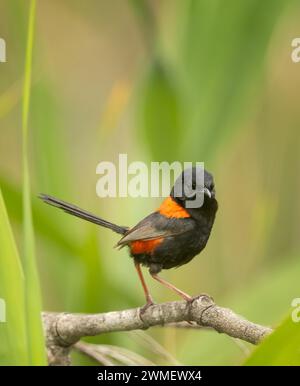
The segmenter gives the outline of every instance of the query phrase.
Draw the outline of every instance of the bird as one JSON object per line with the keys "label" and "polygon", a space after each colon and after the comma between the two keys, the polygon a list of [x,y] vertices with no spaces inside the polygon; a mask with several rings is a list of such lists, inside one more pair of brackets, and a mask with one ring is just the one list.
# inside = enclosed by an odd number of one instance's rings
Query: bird
{"label": "bird", "polygon": [[[111,230],[123,236],[114,247],[120,248],[128,247],[130,255],[133,259],[134,265],[143,289],[146,301],[143,311],[155,303],[154,302],[144,277],[141,266],[147,267],[152,278],[171,290],[188,302],[193,301],[192,297],[163,278],[159,274],[162,270],[179,267],[189,262],[204,249],[210,236],[218,208],[214,180],[212,174],[205,170],[198,167],[193,167],[185,169],[176,180],[170,193],[156,210],[132,227],[121,226],[106,220],[67,202],[46,194],[40,194],[39,198],[48,204],[63,210],[67,213]],[[190,205],[195,198],[202,193],[202,200],[201,205]],[[198,178],[201,172],[202,178]]]}

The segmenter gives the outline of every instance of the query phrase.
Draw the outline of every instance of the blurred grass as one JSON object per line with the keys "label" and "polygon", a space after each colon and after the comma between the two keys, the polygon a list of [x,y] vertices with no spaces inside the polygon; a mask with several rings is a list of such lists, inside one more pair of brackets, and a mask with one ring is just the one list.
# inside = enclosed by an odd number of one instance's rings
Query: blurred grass
{"label": "blurred grass", "polygon": [[11,228],[1,190],[0,188],[0,264],[2,268],[0,271],[0,299],[5,302],[6,314],[6,322],[0,322],[0,341],[1,339],[0,353],[1,365],[27,365],[29,362],[27,346],[25,309],[24,300],[24,277],[18,253]]}
{"label": "blurred grass", "polygon": [[182,136],[184,129],[181,113],[181,107],[176,86],[170,75],[163,65],[158,59],[154,59],[142,87],[141,94],[141,98],[139,106],[139,125],[144,131],[144,141],[150,148],[151,155],[155,161],[167,161],[171,162],[179,159]]}
{"label": "blurred grass", "polygon": [[[129,153],[129,160],[155,161],[168,160],[204,160],[215,176],[220,209],[211,239],[205,251],[189,265],[163,275],[188,292],[209,292],[220,303],[257,322],[276,325],[288,311],[291,298],[297,296],[299,244],[298,235],[299,202],[298,160],[299,132],[298,104],[300,79],[298,67],[290,62],[289,39],[297,33],[299,10],[294,1],[227,1],[214,0],[101,2],[92,0],[85,4],[78,1],[39,2],[29,125],[31,135],[27,145],[33,194],[27,193],[27,206],[30,197],[37,244],[37,256],[44,308],[57,311],[98,312],[140,305],[144,299],[135,272],[125,250],[118,252],[112,249],[116,235],[60,213],[38,201],[37,194],[43,192],[55,195],[121,224],[132,225],[158,205],[153,199],[95,199],[96,163],[102,160],[116,160],[119,153]],[[21,112],[21,86],[25,47],[27,4],[19,0],[2,2],[3,32],[9,48],[9,62],[1,66],[0,89],[0,183],[17,242],[22,240],[22,201],[19,123]],[[155,329],[148,332],[183,364],[242,364],[252,347],[241,349],[232,339],[209,332],[193,332]],[[123,346],[155,361],[155,354],[146,353],[140,342],[134,341],[123,334],[109,334],[88,341]],[[172,295],[147,278],[157,301],[172,299]],[[76,364],[91,363],[76,354]]]}
{"label": "blurred grass", "polygon": [[41,318],[41,311],[42,311],[40,294],[39,279],[36,265],[35,254],[35,246],[31,207],[30,183],[29,174],[28,151],[28,126],[29,116],[30,98],[32,63],[35,19],[36,5],[36,0],[30,0],[29,13],[26,55],[25,63],[24,86],[22,112],[23,153],[23,212],[24,220],[23,227],[24,239],[23,258],[25,277],[25,307],[27,334],[27,341],[29,353],[29,364],[34,365],[46,365],[45,346]]}
{"label": "blurred grass", "polygon": [[242,127],[240,123],[244,115],[252,112],[249,108],[249,98],[255,98],[259,90],[259,86],[264,69],[264,62],[272,32],[289,1],[280,0],[269,0],[262,2],[258,0],[247,0],[242,2],[232,1],[225,2],[220,0],[206,1],[188,0],[183,3],[183,10],[186,14],[185,23],[182,35],[182,59],[181,72],[183,79],[186,98],[185,110],[187,119],[184,151],[189,153],[195,161],[201,156],[204,160],[209,160],[214,157],[218,148],[229,140],[235,131]]}

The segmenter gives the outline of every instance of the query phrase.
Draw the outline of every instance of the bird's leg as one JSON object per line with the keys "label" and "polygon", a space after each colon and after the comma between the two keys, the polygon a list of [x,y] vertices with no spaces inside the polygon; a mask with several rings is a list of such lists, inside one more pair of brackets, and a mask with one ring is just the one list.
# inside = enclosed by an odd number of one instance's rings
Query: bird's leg
{"label": "bird's leg", "polygon": [[177,293],[177,294],[185,300],[190,302],[191,300],[192,302],[193,298],[187,294],[170,283],[158,276],[157,273],[154,273],[149,270],[150,274],[152,277],[163,285]]}
{"label": "bird's leg", "polygon": [[139,263],[135,261],[134,263],[140,280],[143,288],[146,300],[146,303],[142,309],[144,311],[149,307],[154,304],[154,302],[148,288],[143,275],[141,268],[140,263]]}

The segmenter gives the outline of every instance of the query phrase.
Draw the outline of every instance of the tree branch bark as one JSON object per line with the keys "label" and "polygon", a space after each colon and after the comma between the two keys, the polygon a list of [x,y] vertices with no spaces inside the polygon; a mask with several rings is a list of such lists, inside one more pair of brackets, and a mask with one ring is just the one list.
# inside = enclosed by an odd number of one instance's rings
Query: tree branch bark
{"label": "tree branch bark", "polygon": [[211,328],[220,333],[224,333],[232,337],[241,339],[254,344],[258,344],[264,337],[272,332],[271,328],[259,325],[249,321],[238,315],[229,309],[216,305],[212,298],[206,295],[202,295],[194,298],[192,302],[178,301],[154,305],[142,312],[140,308],[96,314],[47,313],[43,313],[43,318],[49,362],[50,365],[70,365],[69,352],[73,345],[83,337],[118,331],[127,331],[141,329],[146,329],[153,326],[162,326],[170,324],[176,327],[176,323],[185,322],[195,322],[198,326]]}

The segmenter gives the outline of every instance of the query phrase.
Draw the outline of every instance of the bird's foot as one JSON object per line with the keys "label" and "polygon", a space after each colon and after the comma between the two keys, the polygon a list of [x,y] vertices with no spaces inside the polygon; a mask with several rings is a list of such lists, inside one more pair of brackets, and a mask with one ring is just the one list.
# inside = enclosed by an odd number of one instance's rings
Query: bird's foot
{"label": "bird's foot", "polygon": [[201,294],[194,296],[191,298],[191,302],[200,298],[205,298],[213,302],[214,302],[214,298],[210,295],[206,293],[201,293]]}
{"label": "bird's foot", "polygon": [[[210,301],[214,302],[214,299],[209,295],[205,293],[202,293],[198,295],[192,297],[188,296],[188,298],[184,299],[190,304],[194,303],[192,302],[194,301],[201,298],[204,298]],[[186,321],[191,325],[195,325],[195,323],[190,321]]]}
{"label": "bird's foot", "polygon": [[143,315],[147,310],[149,308],[154,305],[155,305],[155,303],[152,298],[149,298],[144,306],[140,307],[140,315]]}

